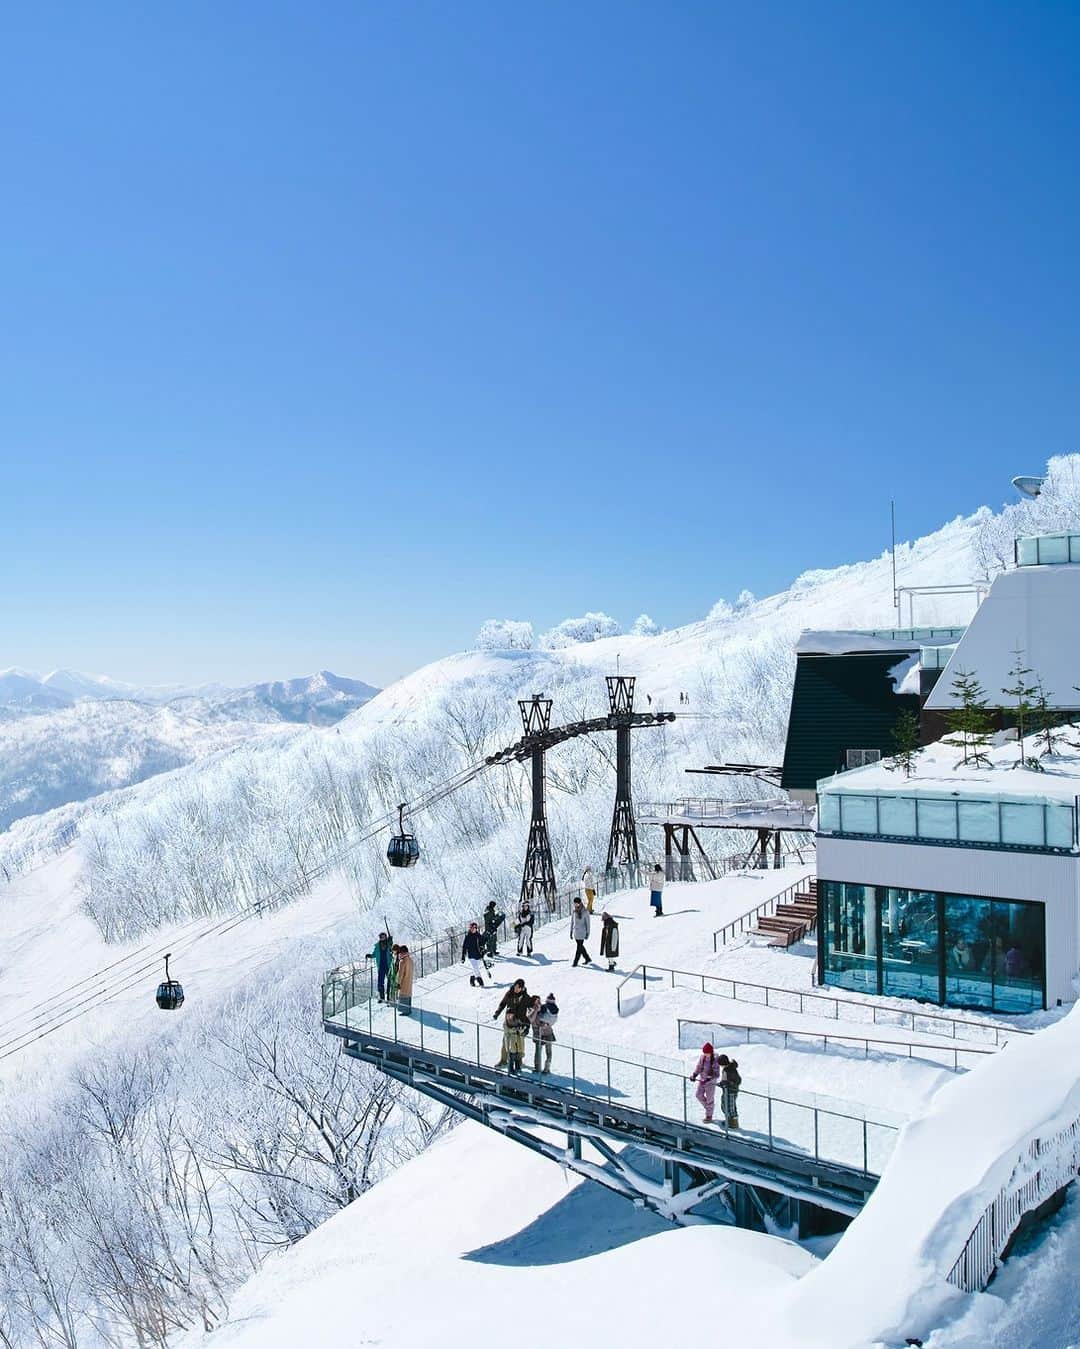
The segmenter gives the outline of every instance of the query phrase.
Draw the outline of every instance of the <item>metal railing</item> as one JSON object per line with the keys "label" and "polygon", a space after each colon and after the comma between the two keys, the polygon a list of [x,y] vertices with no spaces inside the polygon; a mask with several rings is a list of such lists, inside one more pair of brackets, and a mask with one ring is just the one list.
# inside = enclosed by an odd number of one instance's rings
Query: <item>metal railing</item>
{"label": "metal railing", "polygon": [[[774,1045],[784,1048],[819,1047],[825,1053],[861,1047],[865,1058],[872,1052],[910,1059],[922,1059],[957,1072],[970,1067],[981,1058],[997,1052],[995,1047],[960,1047],[878,1039],[810,1031],[789,1027],[776,1027],[728,1022],[710,1022],[678,1018],[679,1047],[689,1049],[708,1041],[723,1046],[735,1043]],[[725,1037],[728,1032],[736,1032],[737,1042]],[[975,1062],[961,1062],[962,1056],[967,1056]]]}
{"label": "metal railing", "polygon": [[[786,1088],[784,1095],[742,1087],[737,1095],[737,1125],[718,1112],[713,1126],[721,1136],[747,1141],[777,1153],[808,1157],[873,1176],[880,1175],[894,1145],[903,1117],[882,1112],[872,1115],[856,1105]],[[600,1045],[563,1031],[560,1021],[550,1072],[541,1074],[526,1069],[525,1078],[544,1082],[564,1093],[685,1125],[701,1122],[686,1065],[667,1057]],[[392,1003],[367,1001],[325,1019],[357,1038],[392,1044],[418,1058],[436,1056],[489,1071],[505,1062],[503,1025],[476,1020],[474,1012],[461,1012],[448,1005],[416,1001],[407,1015]],[[526,1041],[527,1060],[534,1050],[531,1041]]]}
{"label": "metal railing", "polygon": [[[713,947],[714,953],[731,940],[756,924],[757,918],[773,914],[778,903],[787,901],[804,888],[812,877],[813,873],[809,872],[780,893],[769,898],[713,933]],[[808,929],[813,925],[808,923]]]}
{"label": "metal railing", "polygon": [[983,1213],[947,1277],[950,1283],[965,1292],[981,1291],[988,1286],[1025,1214],[1033,1212],[1080,1175],[1080,1122],[1080,1118],[1049,1138],[1032,1140],[1018,1156],[1010,1179]]}
{"label": "metal railing", "polygon": [[1019,567],[1038,565],[1080,563],[1080,533],[1073,531],[1062,531],[1043,535],[1018,537],[1014,541],[1014,562]]}
{"label": "metal railing", "polygon": [[635,807],[636,816],[675,817],[691,820],[735,819],[745,815],[758,815],[764,812],[796,816],[803,822],[813,815],[813,808],[784,796],[736,801],[707,797],[685,797],[670,801],[642,802]]}
{"label": "metal railing", "polygon": [[[755,983],[726,976],[676,970],[668,967],[640,964],[624,977],[616,989],[618,1013],[624,1017],[641,1007],[650,977],[674,988],[682,988],[745,1003],[806,1015],[907,1029],[916,1034],[928,1034],[999,1048],[1011,1038],[1032,1034],[1028,1030],[989,1021],[952,1017],[929,1012],[915,1012],[833,995]],[[626,992],[627,986],[641,979],[641,993]]]}
{"label": "metal railing", "polygon": [[[326,1020],[348,1007],[354,1006],[374,996],[374,973],[369,962],[364,960],[339,967],[325,974],[323,982],[323,1015]],[[442,936],[415,947],[410,944],[416,978],[422,980],[460,964],[462,944],[467,930],[467,924],[460,928],[452,927]],[[534,931],[560,920],[568,920],[574,899],[584,896],[583,882],[579,882],[559,890],[550,902],[538,899],[532,911]],[[595,885],[598,897],[642,885],[644,867],[625,864],[596,874]],[[507,913],[507,930],[512,924],[511,915]],[[474,921],[483,922],[479,914]],[[512,939],[504,938],[503,944]]]}

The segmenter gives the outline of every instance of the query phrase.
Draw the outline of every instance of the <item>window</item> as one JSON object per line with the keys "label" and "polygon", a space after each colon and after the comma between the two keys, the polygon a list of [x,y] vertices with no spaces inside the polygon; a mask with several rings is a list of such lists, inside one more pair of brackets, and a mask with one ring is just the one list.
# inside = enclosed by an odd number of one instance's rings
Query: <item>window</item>
{"label": "window", "polygon": [[850,748],[845,750],[845,769],[852,769],[862,767],[880,761],[882,754],[881,749],[857,748]]}
{"label": "window", "polygon": [[821,880],[820,884],[819,963],[823,982],[857,991],[1016,1014],[1045,1007],[1045,912],[1043,904]]}

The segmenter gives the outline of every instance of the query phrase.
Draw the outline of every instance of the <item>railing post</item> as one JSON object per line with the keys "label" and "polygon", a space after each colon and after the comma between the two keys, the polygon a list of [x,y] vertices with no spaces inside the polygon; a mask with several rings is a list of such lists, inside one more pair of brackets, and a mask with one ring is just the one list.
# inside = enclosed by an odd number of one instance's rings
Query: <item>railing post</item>
{"label": "railing post", "polygon": [[814,1127],[814,1154],[815,1160],[819,1160],[819,1120],[817,1107],[813,1109]]}
{"label": "railing post", "polygon": [[774,1149],[773,1136],[772,1107],[772,1100],[771,1095],[767,1097],[768,1109],[768,1124],[769,1146],[770,1150]]}
{"label": "railing post", "polygon": [[572,1094],[577,1094],[576,1073],[576,1048],[571,1045],[572,1090]]}
{"label": "railing post", "polygon": [[863,1168],[864,1174],[869,1174],[868,1169],[868,1137],[867,1122],[864,1117],[863,1122]]}

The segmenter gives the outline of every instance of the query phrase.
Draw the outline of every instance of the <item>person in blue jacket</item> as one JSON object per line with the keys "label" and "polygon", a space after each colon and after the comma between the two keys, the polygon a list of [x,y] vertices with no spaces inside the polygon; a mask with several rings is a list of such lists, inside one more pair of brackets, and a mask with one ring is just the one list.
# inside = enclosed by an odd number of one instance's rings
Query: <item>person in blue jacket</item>
{"label": "person in blue jacket", "polygon": [[368,958],[375,962],[377,978],[378,1001],[385,1001],[387,979],[390,972],[393,955],[393,950],[390,935],[384,931],[379,933],[379,937]]}

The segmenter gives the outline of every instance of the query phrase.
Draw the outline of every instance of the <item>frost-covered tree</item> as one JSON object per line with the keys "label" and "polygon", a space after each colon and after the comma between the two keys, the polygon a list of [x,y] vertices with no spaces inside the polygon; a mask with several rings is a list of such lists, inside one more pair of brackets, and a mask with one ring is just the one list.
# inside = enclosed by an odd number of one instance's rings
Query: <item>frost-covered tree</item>
{"label": "frost-covered tree", "polygon": [[715,621],[721,621],[729,619],[734,615],[734,608],[728,600],[721,598],[714,603],[707,616],[708,620]]}
{"label": "frost-covered tree", "polygon": [[484,622],[476,638],[475,645],[477,650],[503,650],[510,649],[531,650],[534,644],[534,632],[531,622],[517,620],[492,618]]}
{"label": "frost-covered tree", "polygon": [[756,597],[750,589],[744,588],[738,595],[735,606],[737,610],[743,610],[753,605],[756,601]]}
{"label": "frost-covered tree", "polygon": [[621,630],[617,621],[601,611],[594,612],[590,611],[580,617],[565,619],[540,637],[540,644],[542,648],[551,650],[558,649],[577,643],[592,642],[603,638],[620,635]]}
{"label": "frost-covered tree", "polygon": [[637,636],[649,636],[658,634],[660,630],[659,626],[652,619],[647,613],[642,613],[634,622],[630,629],[630,634]]}

